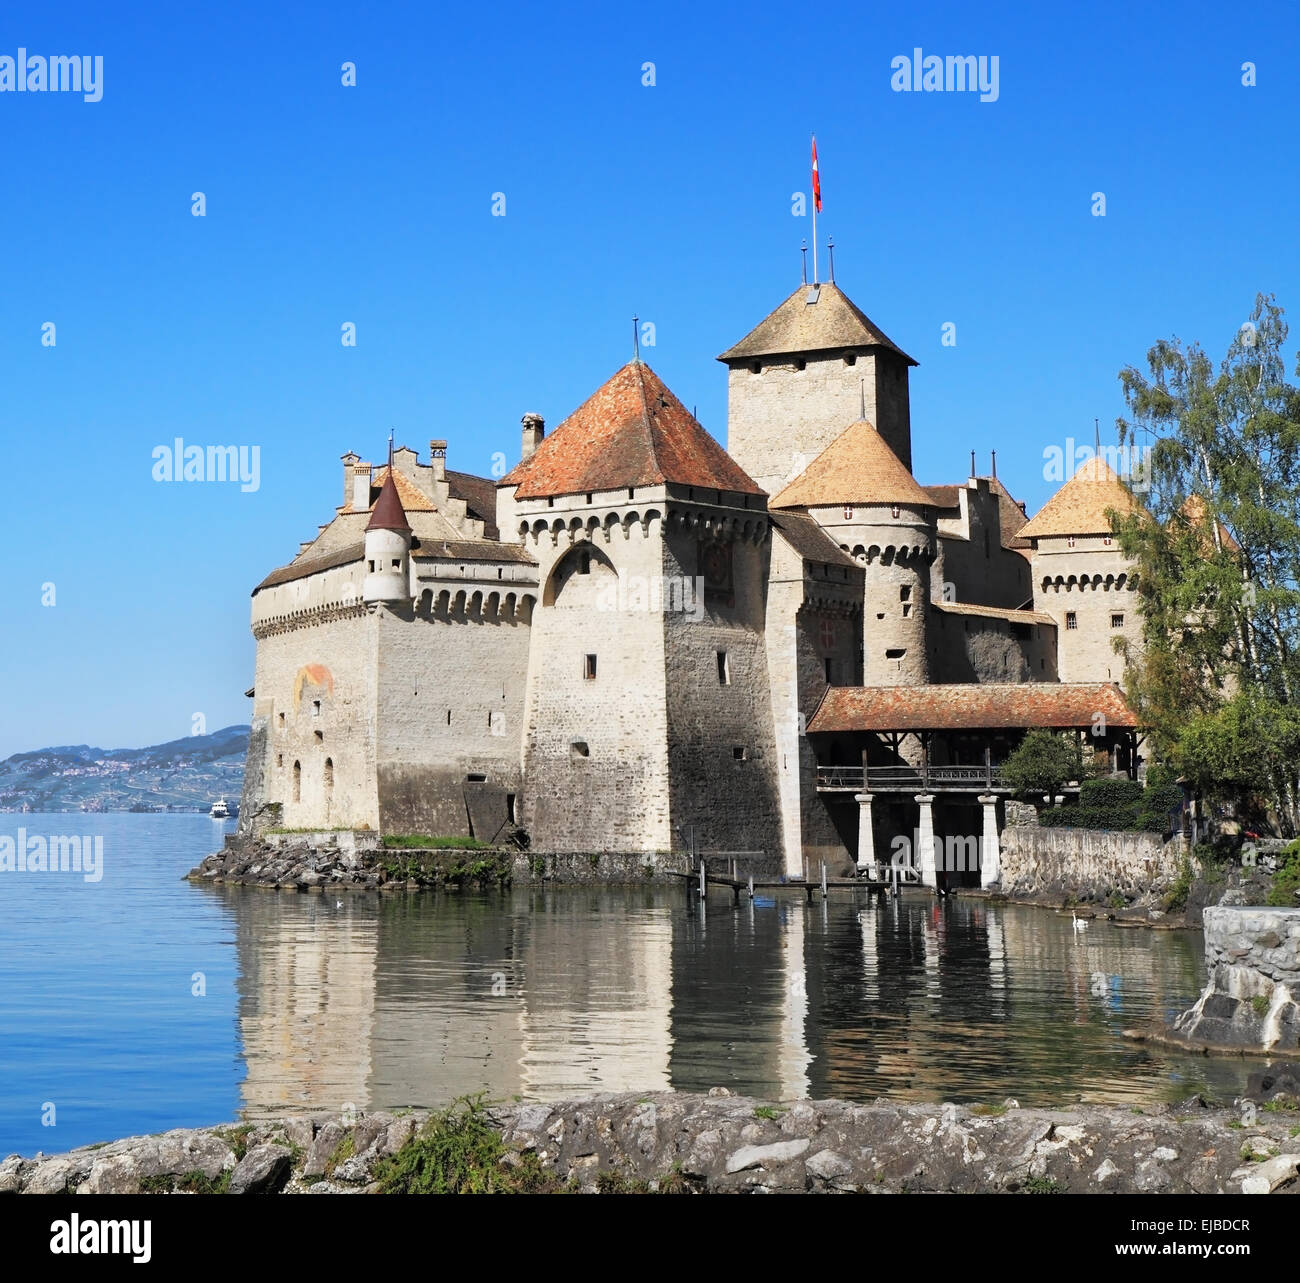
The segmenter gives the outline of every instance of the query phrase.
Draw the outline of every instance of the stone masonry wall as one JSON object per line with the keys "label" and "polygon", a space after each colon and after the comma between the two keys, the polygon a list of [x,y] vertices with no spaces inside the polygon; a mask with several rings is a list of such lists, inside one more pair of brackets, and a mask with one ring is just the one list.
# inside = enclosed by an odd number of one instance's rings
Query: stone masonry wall
{"label": "stone masonry wall", "polygon": [[1178,841],[1165,843],[1159,834],[1010,826],[1001,835],[1002,890],[1017,896],[1059,895],[1083,899],[1107,899],[1116,891],[1138,899],[1161,894],[1179,877],[1183,857]]}
{"label": "stone masonry wall", "polygon": [[399,615],[385,608],[378,613],[378,772],[381,826],[385,832],[472,836],[491,843],[499,837],[521,792],[521,762],[524,695],[530,628],[520,617],[488,619],[482,613],[452,612],[444,619],[404,611]]}
{"label": "stone masonry wall", "polygon": [[1174,1036],[1198,1045],[1275,1050],[1293,1050],[1300,1046],[1300,909],[1212,906],[1204,908],[1205,954],[1209,977],[1205,990],[1195,1005],[1174,1022]]}
{"label": "stone masonry wall", "polygon": [[911,448],[907,368],[901,359],[884,354],[859,354],[851,366],[840,354],[805,357],[805,369],[797,370],[794,358],[761,358],[761,373],[753,374],[744,362],[730,369],[728,384],[728,453],[768,494],[775,494],[862,415],[862,397],[865,392],[866,416],[902,461],[910,468]]}
{"label": "stone masonry wall", "polygon": [[[1071,549],[1065,537],[1040,539],[1032,561],[1035,609],[1052,616],[1057,622],[1058,669],[1061,682],[1123,682],[1125,662],[1113,649],[1113,639],[1122,636],[1134,647],[1141,642],[1141,620],[1138,610],[1138,596],[1132,585],[1131,567],[1114,544],[1105,545],[1104,536],[1080,536]],[[1113,616],[1123,615],[1122,626],[1113,627]],[[1068,627],[1070,613],[1074,615],[1076,627]]]}

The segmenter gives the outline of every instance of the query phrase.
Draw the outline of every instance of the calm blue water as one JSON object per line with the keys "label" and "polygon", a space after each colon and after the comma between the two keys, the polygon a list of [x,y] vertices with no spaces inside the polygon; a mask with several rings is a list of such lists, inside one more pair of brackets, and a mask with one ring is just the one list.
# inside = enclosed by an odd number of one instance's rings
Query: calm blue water
{"label": "calm blue water", "polygon": [[104,879],[91,884],[74,874],[0,874],[0,1152],[53,1152],[124,1135],[291,1110],[438,1105],[466,1092],[544,1098],[592,1090],[707,1089],[713,1086],[782,1099],[828,1096],[1000,1101],[1010,1094],[1026,1104],[1178,1099],[1197,1089],[1228,1097],[1240,1091],[1252,1062],[1191,1057],[1133,1043],[1121,1031],[1179,1013],[1203,985],[1200,934],[1122,929],[1101,922],[1076,935],[1067,917],[1032,909],[910,897],[876,908],[846,892],[811,906],[784,892],[735,909],[724,892],[702,908],[676,889],[559,889],[459,895],[306,894],[192,885],[181,878],[230,828],[199,815],[2,815],[0,835],[96,833],[104,837]]}

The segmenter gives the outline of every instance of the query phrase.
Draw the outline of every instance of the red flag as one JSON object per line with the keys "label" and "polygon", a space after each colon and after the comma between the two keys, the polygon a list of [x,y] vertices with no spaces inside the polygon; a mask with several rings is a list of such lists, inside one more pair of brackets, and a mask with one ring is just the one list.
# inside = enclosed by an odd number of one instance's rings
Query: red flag
{"label": "red flag", "polygon": [[817,212],[821,212],[822,206],[817,151],[815,136],[812,136],[812,186],[815,208]]}

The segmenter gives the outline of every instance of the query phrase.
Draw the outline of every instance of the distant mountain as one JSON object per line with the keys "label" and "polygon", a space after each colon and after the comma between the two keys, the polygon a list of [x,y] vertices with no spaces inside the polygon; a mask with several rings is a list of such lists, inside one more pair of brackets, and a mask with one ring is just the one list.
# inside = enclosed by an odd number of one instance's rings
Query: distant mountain
{"label": "distant mountain", "polygon": [[224,795],[233,806],[239,798],[249,734],[248,725],[235,725],[210,733],[143,748],[106,750],[85,745],[52,747],[14,755],[0,763],[0,811],[28,810],[38,812],[134,810],[207,810],[215,799]]}

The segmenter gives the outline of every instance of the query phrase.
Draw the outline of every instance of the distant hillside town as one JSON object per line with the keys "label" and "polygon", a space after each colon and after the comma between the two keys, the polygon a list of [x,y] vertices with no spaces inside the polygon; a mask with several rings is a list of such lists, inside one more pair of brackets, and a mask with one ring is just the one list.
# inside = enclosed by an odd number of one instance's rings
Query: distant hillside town
{"label": "distant hillside town", "polygon": [[235,799],[240,795],[249,731],[248,725],[232,725],[207,735],[194,736],[144,748],[110,750],[84,745],[51,747],[14,755],[0,763],[0,812],[207,811],[220,796]]}

